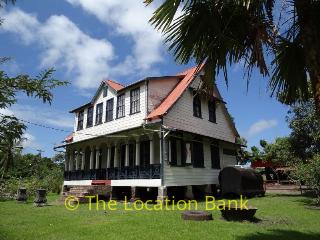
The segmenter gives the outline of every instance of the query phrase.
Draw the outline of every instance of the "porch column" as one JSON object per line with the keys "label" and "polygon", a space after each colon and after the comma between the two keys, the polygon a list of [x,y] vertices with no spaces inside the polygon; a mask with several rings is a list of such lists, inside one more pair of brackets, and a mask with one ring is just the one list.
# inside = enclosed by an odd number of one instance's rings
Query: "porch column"
{"label": "porch column", "polygon": [[125,154],[125,166],[129,166],[129,145],[130,144],[126,143]]}
{"label": "porch column", "polygon": [[69,165],[69,171],[73,171],[74,170],[73,165],[74,167],[74,162],[73,164],[74,160],[74,151],[72,150],[70,154]]}
{"label": "porch column", "polygon": [[154,145],[153,136],[151,135],[149,136],[150,142],[150,164],[154,164]]}
{"label": "porch column", "polygon": [[94,169],[94,149],[92,146],[90,149],[90,170],[93,169]]}
{"label": "porch column", "polygon": [[65,165],[64,163],[65,167],[65,171],[69,171],[68,170],[69,165],[68,167],[69,164],[69,153],[67,150],[65,153]]}
{"label": "porch column", "polygon": [[79,149],[77,152],[76,159],[76,163],[75,170],[79,170],[79,164],[81,159],[79,158],[81,158],[80,151]]}
{"label": "porch column", "polygon": [[96,158],[95,165],[95,169],[99,169],[100,163],[100,149],[98,148],[96,148]]}
{"label": "porch column", "polygon": [[85,150],[82,151],[81,159],[82,157],[81,166],[81,170],[84,170],[85,166]]}
{"label": "porch column", "polygon": [[111,146],[108,146],[107,149],[107,168],[110,168],[111,162]]}
{"label": "porch column", "polygon": [[135,154],[135,158],[136,162],[135,165],[138,166],[140,165],[140,143],[139,139],[136,139],[136,143]]}
{"label": "porch column", "polygon": [[115,145],[114,160],[114,167],[119,167],[119,160],[118,157],[119,159],[118,155],[119,157],[118,151],[118,147],[119,146]]}

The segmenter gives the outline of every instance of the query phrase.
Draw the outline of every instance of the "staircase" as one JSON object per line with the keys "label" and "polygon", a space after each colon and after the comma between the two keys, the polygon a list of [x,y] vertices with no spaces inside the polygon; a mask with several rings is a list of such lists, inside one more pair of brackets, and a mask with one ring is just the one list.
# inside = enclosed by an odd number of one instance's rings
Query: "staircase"
{"label": "staircase", "polygon": [[61,200],[61,201],[65,201],[66,197],[72,196],[78,198],[80,203],[85,203],[89,201],[89,199],[85,197],[88,196],[94,196],[99,195],[99,197],[107,198],[108,199],[110,195],[111,191],[111,186],[109,185],[91,185],[87,186],[64,186],[62,193]]}

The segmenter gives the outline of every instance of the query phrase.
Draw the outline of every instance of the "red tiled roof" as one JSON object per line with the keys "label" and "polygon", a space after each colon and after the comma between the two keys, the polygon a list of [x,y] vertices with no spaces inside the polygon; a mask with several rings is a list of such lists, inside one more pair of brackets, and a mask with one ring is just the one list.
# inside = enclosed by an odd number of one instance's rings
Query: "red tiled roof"
{"label": "red tiled roof", "polygon": [[104,81],[106,83],[112,88],[117,91],[118,91],[124,88],[124,86],[119,83],[116,82],[112,80],[109,79]]}
{"label": "red tiled roof", "polygon": [[163,115],[167,113],[167,112],[179,98],[183,93],[185,90],[193,80],[197,70],[199,71],[203,68],[203,64],[200,68],[195,67],[188,69],[183,72],[176,74],[179,76],[184,76],[184,77],[177,85],[169,95],[165,98],[163,102],[148,115],[146,119],[150,119],[149,120],[158,118]]}
{"label": "red tiled roof", "polygon": [[69,134],[67,137],[66,136],[64,140],[66,143],[70,143],[73,142],[73,133]]}

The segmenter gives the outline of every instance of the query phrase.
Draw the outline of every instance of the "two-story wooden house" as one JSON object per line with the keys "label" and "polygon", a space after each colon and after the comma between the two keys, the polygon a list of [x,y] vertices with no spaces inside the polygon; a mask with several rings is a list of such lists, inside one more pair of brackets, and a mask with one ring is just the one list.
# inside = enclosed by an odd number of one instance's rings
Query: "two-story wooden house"
{"label": "two-story wooden house", "polygon": [[91,101],[71,111],[75,116],[74,132],[65,141],[66,156],[65,167],[65,190],[77,186],[85,186],[106,185],[115,194],[118,189],[136,192],[151,191],[161,200],[173,191],[177,194],[177,188],[191,197],[193,193],[203,189],[209,194],[213,186],[218,185],[218,176],[220,169],[228,165],[236,165],[236,152],[239,146],[236,142],[238,135],[237,131],[218,90],[215,85],[213,95],[197,91],[201,84],[201,74],[203,70],[196,72],[196,68],[192,68],[176,75],[157,77],[148,77],[126,86],[111,80],[103,81]]}

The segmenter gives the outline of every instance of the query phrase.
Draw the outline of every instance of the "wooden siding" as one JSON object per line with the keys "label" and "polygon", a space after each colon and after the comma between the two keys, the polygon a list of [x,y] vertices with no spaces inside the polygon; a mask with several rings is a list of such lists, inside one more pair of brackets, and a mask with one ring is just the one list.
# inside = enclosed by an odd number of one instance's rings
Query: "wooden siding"
{"label": "wooden siding", "polygon": [[202,118],[198,118],[193,116],[193,94],[191,90],[186,90],[182,95],[179,100],[175,103],[169,112],[163,118],[163,124],[166,126],[210,137],[230,142],[235,142],[236,135],[230,125],[227,112],[226,112],[222,102],[217,103],[216,108],[216,123],[209,122],[208,101],[202,98],[201,101]]}
{"label": "wooden siding", "polygon": [[163,180],[165,186],[178,186],[195,185],[214,184],[218,184],[218,175],[220,170],[211,168],[211,159],[210,144],[206,141],[203,146],[204,146],[204,168],[194,168],[193,166],[179,167],[175,166],[171,166],[166,163],[164,165],[164,169],[163,173],[164,182]]}
{"label": "wooden siding", "polygon": [[169,78],[164,78],[154,79],[148,83],[148,113],[149,113],[157,107],[164,99],[173,89],[179,81],[178,77],[171,77]]}
{"label": "wooden siding", "polygon": [[[84,126],[83,130],[76,131],[77,123],[77,115],[75,118],[75,122],[74,131],[75,129],[74,142],[75,142],[92,138],[99,136],[132,128],[141,126],[144,122],[144,119],[146,115],[146,86],[144,82],[140,86],[140,112],[130,115],[130,89],[120,93],[125,93],[125,117],[120,118],[116,119],[117,93],[109,87],[107,97],[103,97],[103,91],[100,92],[97,97],[94,104],[94,109],[93,126],[89,128],[86,128],[87,118],[87,109],[85,109],[84,114]],[[110,98],[114,98],[113,120],[109,122],[105,122],[106,116],[106,101],[110,99]],[[103,102],[103,123],[99,125],[95,125],[96,104]]]}

